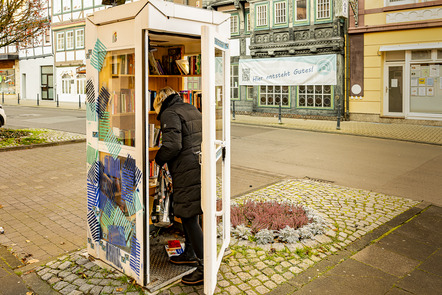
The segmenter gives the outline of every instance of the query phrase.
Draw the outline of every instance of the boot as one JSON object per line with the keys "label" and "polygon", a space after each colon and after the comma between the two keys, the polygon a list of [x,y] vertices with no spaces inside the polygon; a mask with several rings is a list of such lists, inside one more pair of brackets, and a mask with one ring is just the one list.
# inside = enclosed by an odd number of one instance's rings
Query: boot
{"label": "boot", "polygon": [[174,264],[185,265],[193,266],[197,266],[198,264],[196,256],[190,244],[186,242],[184,252],[177,256],[172,256],[169,261]]}
{"label": "boot", "polygon": [[199,285],[204,283],[204,270],[203,261],[197,258],[196,259],[198,263],[196,270],[189,274],[185,276],[183,276],[181,282],[186,285]]}

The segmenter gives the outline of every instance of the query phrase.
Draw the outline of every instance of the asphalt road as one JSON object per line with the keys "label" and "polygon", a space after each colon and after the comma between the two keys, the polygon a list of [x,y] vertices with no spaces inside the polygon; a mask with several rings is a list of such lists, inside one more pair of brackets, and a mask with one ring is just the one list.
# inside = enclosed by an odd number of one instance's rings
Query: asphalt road
{"label": "asphalt road", "polygon": [[65,131],[74,133],[85,134],[86,122],[86,112],[83,110],[74,110],[37,107],[15,106],[7,106],[7,105],[2,107],[4,108],[7,116],[7,124],[3,127],[16,129],[21,128],[44,128]]}
{"label": "asphalt road", "polygon": [[[247,126],[232,124],[232,175],[231,179],[233,196],[262,187],[285,178],[312,178],[345,186],[419,200],[424,200],[442,206],[442,174],[440,170],[442,166],[442,147],[431,145],[362,137],[264,127]],[[7,128],[47,128],[85,134],[85,111],[17,106],[4,106],[8,116]]]}

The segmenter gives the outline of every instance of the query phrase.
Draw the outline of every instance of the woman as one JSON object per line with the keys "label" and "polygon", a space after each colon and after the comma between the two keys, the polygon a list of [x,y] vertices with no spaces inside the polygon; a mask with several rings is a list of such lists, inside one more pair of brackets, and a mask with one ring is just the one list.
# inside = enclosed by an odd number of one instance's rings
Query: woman
{"label": "woman", "polygon": [[183,277],[182,282],[189,285],[203,284],[203,234],[198,219],[202,213],[201,204],[201,168],[199,162],[199,153],[201,148],[202,134],[202,120],[201,113],[192,105],[184,102],[177,92],[168,86],[159,91],[154,101],[154,108],[161,124],[162,138],[162,145],[156,155],[155,160],[158,165],[163,166],[166,162],[172,177],[173,191],[172,199],[174,215],[181,218],[185,237],[185,250],[180,256],[171,256],[170,263],[196,265],[197,269],[192,273]]}

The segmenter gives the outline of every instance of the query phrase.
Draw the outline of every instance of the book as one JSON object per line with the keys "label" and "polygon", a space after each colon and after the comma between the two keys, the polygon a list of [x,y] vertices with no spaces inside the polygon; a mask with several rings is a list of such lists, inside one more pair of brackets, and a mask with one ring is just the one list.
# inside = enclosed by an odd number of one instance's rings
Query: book
{"label": "book", "polygon": [[184,251],[184,245],[181,244],[181,242],[179,242],[179,246],[177,247],[172,247],[168,245],[165,245],[165,249],[168,256],[168,257],[177,256],[183,253]]}
{"label": "book", "polygon": [[179,59],[181,60],[175,60],[175,61],[183,75],[189,75],[189,64],[188,60],[184,59]]}
{"label": "book", "polygon": [[156,61],[155,57],[153,53],[154,52],[149,52],[149,73],[155,75],[160,75],[160,74]]}
{"label": "book", "polygon": [[181,74],[177,64],[175,61],[177,60],[181,60],[183,57],[183,47],[177,47],[173,48],[169,48],[168,51],[168,58],[169,62],[170,72],[169,74],[175,75],[179,75]]}

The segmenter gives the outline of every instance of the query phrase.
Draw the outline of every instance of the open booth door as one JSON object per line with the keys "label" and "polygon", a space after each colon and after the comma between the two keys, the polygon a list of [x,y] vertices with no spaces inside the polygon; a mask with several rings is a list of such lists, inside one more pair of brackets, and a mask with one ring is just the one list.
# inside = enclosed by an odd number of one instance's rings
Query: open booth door
{"label": "open booth door", "polygon": [[202,87],[203,99],[202,111],[203,129],[202,152],[202,199],[204,246],[204,294],[213,294],[216,286],[218,272],[224,253],[230,242],[230,112],[229,105],[230,97],[229,76],[230,61],[228,41],[218,35],[213,28],[203,25],[201,38],[202,44]]}

